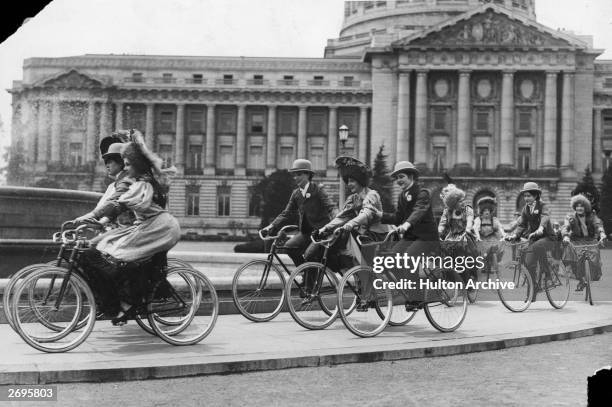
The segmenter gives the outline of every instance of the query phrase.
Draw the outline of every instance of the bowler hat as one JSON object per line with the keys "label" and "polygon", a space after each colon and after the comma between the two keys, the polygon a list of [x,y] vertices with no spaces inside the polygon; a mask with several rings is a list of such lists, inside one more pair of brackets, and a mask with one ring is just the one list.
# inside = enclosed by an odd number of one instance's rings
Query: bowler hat
{"label": "bowler hat", "polygon": [[117,142],[112,144],[108,147],[107,152],[102,155],[103,160],[112,159],[110,158],[122,160],[121,159],[121,154],[125,146],[125,144],[120,142]]}
{"label": "bowler hat", "polygon": [[525,192],[532,192],[534,191],[540,194],[541,194],[542,190],[539,187],[537,183],[533,182],[526,182],[523,187],[523,188],[520,192],[521,194]]}
{"label": "bowler hat", "polygon": [[395,164],[393,172],[391,174],[392,177],[396,176],[400,173],[404,173],[409,174],[411,173],[418,176],[419,175],[419,171],[411,162],[407,161],[400,161]]}
{"label": "bowler hat", "polygon": [[312,164],[309,160],[303,159],[296,159],[293,163],[292,168],[288,170],[290,171],[288,172],[304,172],[315,173],[312,169]]}

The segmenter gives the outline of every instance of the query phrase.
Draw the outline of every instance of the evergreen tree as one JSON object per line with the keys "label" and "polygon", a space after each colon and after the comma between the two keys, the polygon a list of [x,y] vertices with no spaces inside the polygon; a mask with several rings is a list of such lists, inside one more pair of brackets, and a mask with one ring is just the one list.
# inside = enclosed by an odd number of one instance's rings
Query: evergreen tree
{"label": "evergreen tree", "polygon": [[7,184],[15,186],[25,186],[26,174],[23,166],[25,163],[25,158],[21,148],[21,143],[17,143],[6,148],[3,158],[7,165],[0,169],[0,172],[6,175]]}
{"label": "evergreen tree", "polygon": [[278,170],[263,179],[256,185],[252,188],[251,205],[255,205],[261,217],[261,227],[267,226],[285,207],[289,199],[294,188],[294,183],[293,178],[287,170]]}
{"label": "evergreen tree", "polygon": [[586,196],[592,204],[593,208],[596,212],[599,212],[600,200],[600,195],[598,190],[594,182],[590,168],[588,165],[585,169],[585,173],[581,181],[579,181],[574,189],[571,194],[573,196],[578,194],[582,194]]}
{"label": "evergreen tree", "polygon": [[386,212],[392,212],[394,209],[392,201],[392,196],[393,182],[389,174],[386,161],[387,156],[383,153],[384,149],[384,145],[381,145],[374,161],[372,181],[370,187],[378,192],[381,198],[383,209]]}
{"label": "evergreen tree", "polygon": [[601,197],[601,204],[600,211],[599,215],[604,225],[605,230],[607,234],[612,233],[612,167],[607,169],[602,178]]}

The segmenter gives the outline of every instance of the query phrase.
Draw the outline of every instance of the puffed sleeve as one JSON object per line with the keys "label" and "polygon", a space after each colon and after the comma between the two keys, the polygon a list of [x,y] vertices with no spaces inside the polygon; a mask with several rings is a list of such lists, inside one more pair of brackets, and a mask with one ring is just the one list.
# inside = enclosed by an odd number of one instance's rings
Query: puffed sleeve
{"label": "puffed sleeve", "polygon": [[442,213],[438,227],[438,233],[440,237],[444,237],[445,236],[448,222],[448,209],[445,208]]}
{"label": "puffed sleeve", "polygon": [[142,210],[151,206],[154,192],[153,186],[149,182],[143,181],[137,181],[131,185],[127,191],[119,197],[118,202],[130,209],[135,210]]}
{"label": "puffed sleeve", "polygon": [[478,241],[479,239],[480,241],[480,233],[481,221],[480,217],[476,217],[474,220],[473,227],[474,235]]}
{"label": "puffed sleeve", "polygon": [[377,211],[382,210],[382,205],[381,200],[379,194],[374,190],[370,190],[363,200],[361,209],[357,215],[347,223],[354,227],[362,225],[367,227],[378,220]]}
{"label": "puffed sleeve", "polygon": [[467,233],[471,233],[473,232],[474,224],[474,213],[472,207],[468,205],[465,206],[466,216],[466,231]]}

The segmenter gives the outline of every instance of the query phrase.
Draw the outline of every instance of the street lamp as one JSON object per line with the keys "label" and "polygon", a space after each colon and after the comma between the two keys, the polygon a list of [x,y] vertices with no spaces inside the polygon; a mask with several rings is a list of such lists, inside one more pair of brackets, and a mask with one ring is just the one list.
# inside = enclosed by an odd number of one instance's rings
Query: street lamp
{"label": "street lamp", "polygon": [[[339,127],[338,132],[339,139],[341,143],[341,150],[339,155],[342,156],[344,155],[345,146],[349,136],[349,128],[344,124]],[[345,185],[343,181],[342,176],[340,176],[339,193],[339,208],[342,209],[344,204],[345,198]]]}

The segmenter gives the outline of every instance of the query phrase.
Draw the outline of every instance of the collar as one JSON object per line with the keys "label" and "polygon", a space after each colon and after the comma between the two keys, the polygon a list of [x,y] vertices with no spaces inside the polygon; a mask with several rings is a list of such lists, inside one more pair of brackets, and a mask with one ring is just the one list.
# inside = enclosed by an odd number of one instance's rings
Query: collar
{"label": "collar", "polygon": [[300,191],[303,197],[305,197],[307,192],[310,185],[310,182],[306,182],[308,183],[303,187],[305,188],[300,188]]}

